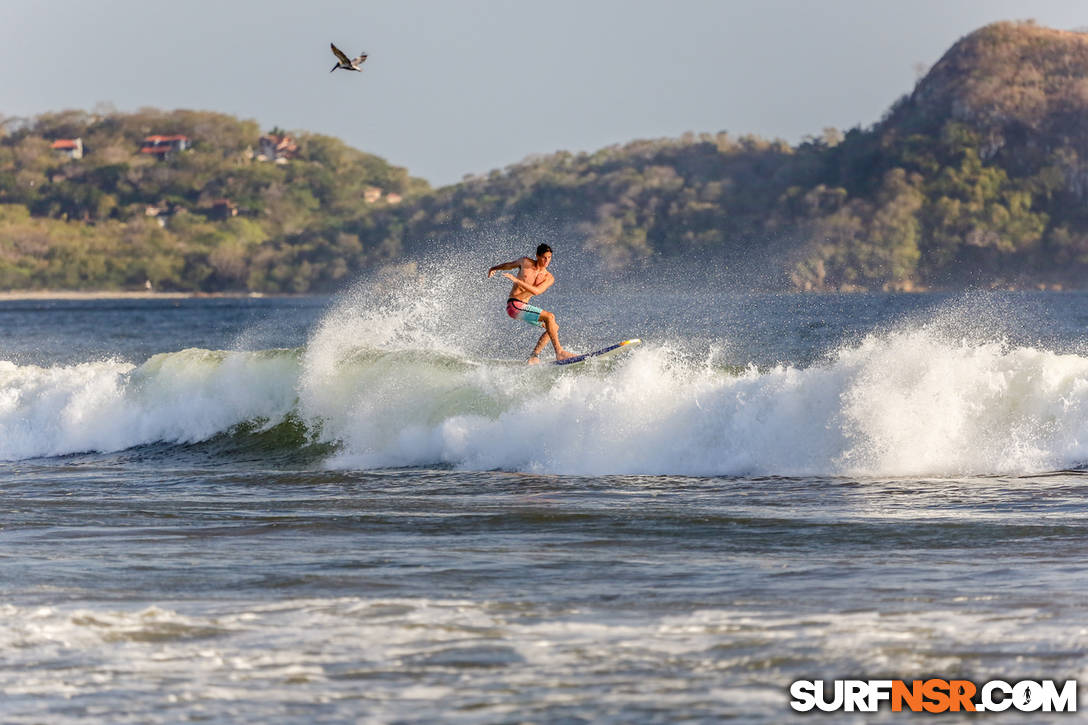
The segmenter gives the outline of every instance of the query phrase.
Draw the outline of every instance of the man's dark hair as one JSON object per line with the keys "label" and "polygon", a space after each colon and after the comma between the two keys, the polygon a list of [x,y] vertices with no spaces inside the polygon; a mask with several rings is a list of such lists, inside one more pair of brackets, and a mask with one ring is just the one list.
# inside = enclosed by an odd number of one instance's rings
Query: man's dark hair
{"label": "man's dark hair", "polygon": [[549,245],[544,243],[538,245],[536,251],[536,255],[538,258],[544,254],[553,251]]}

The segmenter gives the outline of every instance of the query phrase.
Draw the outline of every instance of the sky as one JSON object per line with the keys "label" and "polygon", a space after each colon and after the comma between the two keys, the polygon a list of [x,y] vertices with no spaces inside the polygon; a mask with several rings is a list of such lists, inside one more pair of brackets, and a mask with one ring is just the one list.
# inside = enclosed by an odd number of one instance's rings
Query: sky
{"label": "sky", "polygon": [[[1034,19],[1040,25],[1067,30],[1088,28],[1088,4],[1080,0],[669,0],[396,0],[391,2],[311,0],[0,0],[0,117],[24,117],[68,109],[133,111],[143,107],[209,110],[257,120],[264,131],[275,127],[334,136],[361,150],[378,155],[437,186],[507,166],[535,154],[588,151],[641,138],[675,137],[689,131],[780,138],[794,144],[831,126],[842,130],[873,124],[958,38],[993,21]],[[363,73],[331,72],[330,41],[350,55],[370,53]]]}

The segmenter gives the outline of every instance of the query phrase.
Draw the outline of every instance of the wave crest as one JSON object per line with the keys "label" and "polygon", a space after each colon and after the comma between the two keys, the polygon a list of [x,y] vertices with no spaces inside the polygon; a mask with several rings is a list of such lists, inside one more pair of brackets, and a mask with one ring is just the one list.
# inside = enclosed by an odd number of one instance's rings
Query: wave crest
{"label": "wave crest", "polygon": [[186,350],[156,355],[139,367],[113,360],[49,368],[0,362],[0,458],[12,460],[89,451],[114,451],[154,443],[186,444],[215,440],[216,456],[273,447],[299,449],[316,443],[325,466],[358,468],[446,465],[476,470],[502,469],[563,474],[790,475],[909,476],[1025,473],[1076,467],[1088,459],[1088,358],[999,342],[951,340],[943,332],[923,327],[871,335],[810,367],[726,369],[708,360],[697,362],[670,346],[647,344],[623,356],[575,370],[476,360],[448,351],[361,345],[331,331],[301,350],[231,351]]}

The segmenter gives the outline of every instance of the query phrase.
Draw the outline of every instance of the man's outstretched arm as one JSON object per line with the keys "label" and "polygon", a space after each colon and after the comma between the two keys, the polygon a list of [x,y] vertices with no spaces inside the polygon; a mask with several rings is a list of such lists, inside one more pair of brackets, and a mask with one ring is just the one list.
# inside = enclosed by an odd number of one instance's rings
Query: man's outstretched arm
{"label": "man's outstretched arm", "polygon": [[523,264],[526,258],[523,257],[513,261],[493,266],[488,271],[488,278],[492,277],[496,271],[516,269],[520,268]]}

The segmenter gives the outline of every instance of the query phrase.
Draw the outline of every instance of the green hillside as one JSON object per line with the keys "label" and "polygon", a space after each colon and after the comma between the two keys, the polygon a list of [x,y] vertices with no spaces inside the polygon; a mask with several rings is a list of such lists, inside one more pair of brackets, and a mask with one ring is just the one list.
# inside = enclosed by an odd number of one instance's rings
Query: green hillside
{"label": "green hillside", "polygon": [[[370,245],[345,232],[308,237],[304,243],[292,243],[293,234],[320,227],[329,231],[398,200],[430,190],[427,184],[377,157],[351,148],[334,138],[308,133],[286,134],[274,128],[264,139],[256,123],[210,112],[145,110],[137,113],[93,114],[71,111],[43,115],[28,121],[8,118],[0,142],[0,289],[113,289],[151,284],[157,289],[301,292],[334,288],[363,267],[399,256],[398,247],[377,243]],[[188,149],[155,148],[154,136],[187,139]],[[81,145],[82,157],[68,158],[68,149],[52,147],[75,140]]]}
{"label": "green hillside", "polygon": [[[1088,268],[1088,35],[1045,29],[1029,23],[997,23],[963,38],[872,128],[829,129],[799,145],[721,134],[636,142],[587,154],[553,154],[419,198],[404,239],[438,241],[494,222],[511,227],[550,228],[617,265],[691,258],[729,270],[757,268],[761,273],[746,281],[762,287],[797,289],[908,289],[926,286],[1082,287]],[[563,220],[561,225],[533,225],[536,219]]]}
{"label": "green hillside", "polygon": [[[925,287],[1083,287],[1088,262],[1088,35],[1046,29],[1030,23],[997,23],[964,37],[873,127],[826,131],[798,145],[719,133],[630,142],[589,153],[554,152],[434,191],[402,169],[319,134],[290,133],[295,150],[276,161],[256,124],[213,113],[184,111],[102,115],[68,112],[6,122],[0,142],[0,288],[103,289],[151,284],[160,289],[302,292],[335,290],[360,270],[453,244],[486,247],[502,234],[556,242],[621,269],[689,262],[725,271],[723,279],[744,286],[777,289],[907,289]],[[149,135],[186,136],[192,147],[165,155],[145,150]],[[63,158],[52,142],[80,137],[85,150],[82,159]],[[282,141],[282,130],[263,134]]]}

